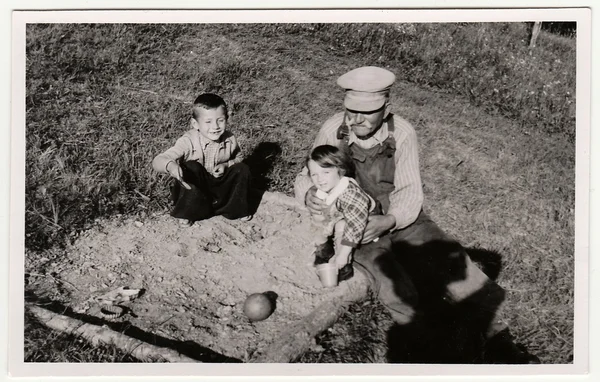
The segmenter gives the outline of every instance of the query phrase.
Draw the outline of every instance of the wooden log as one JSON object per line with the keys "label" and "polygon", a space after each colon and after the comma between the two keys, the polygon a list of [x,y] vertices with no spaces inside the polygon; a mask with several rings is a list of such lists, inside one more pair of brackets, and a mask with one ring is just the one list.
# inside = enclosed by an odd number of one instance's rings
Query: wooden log
{"label": "wooden log", "polygon": [[105,327],[85,323],[80,320],[55,313],[35,305],[29,305],[28,310],[43,324],[52,329],[69,334],[80,336],[97,346],[99,344],[111,344],[126,353],[142,361],[153,361],[164,360],[170,362],[176,362],[199,363],[200,361],[193,359],[181,354],[174,350],[149,344],[139,340]]}
{"label": "wooden log", "polygon": [[318,306],[307,316],[293,325],[265,349],[258,354],[253,355],[249,362],[258,363],[285,363],[292,362],[312,347],[314,337],[333,325],[338,318],[342,315],[351,304],[366,299],[368,295],[369,284],[367,280],[360,272],[354,276],[359,278],[346,295],[335,299],[326,301]]}

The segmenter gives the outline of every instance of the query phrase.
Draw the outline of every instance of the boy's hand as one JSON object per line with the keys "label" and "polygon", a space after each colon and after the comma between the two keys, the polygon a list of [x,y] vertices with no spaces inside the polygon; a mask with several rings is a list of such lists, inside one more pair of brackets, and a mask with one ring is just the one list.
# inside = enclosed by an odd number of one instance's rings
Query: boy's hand
{"label": "boy's hand", "polygon": [[313,215],[321,215],[323,210],[325,207],[325,202],[321,199],[316,196],[317,188],[314,186],[307,191],[305,198],[305,204],[309,211]]}
{"label": "boy's hand", "polygon": [[213,176],[216,176],[214,177],[219,178],[223,176],[226,169],[227,169],[227,164],[225,163],[223,163],[216,166],[215,167],[213,171]]}
{"label": "boy's hand", "polygon": [[166,169],[167,173],[172,177],[176,179],[183,187],[189,190],[191,189],[191,186],[183,180],[181,167],[174,161],[172,161],[167,164]]}

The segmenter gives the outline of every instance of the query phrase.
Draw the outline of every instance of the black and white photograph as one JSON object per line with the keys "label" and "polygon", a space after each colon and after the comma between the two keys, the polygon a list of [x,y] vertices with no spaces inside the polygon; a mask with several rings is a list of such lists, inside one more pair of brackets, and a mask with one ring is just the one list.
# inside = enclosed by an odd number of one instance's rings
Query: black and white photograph
{"label": "black and white photograph", "polygon": [[176,365],[219,367],[219,376],[248,367],[259,374],[274,365],[328,374],[326,365],[343,372],[374,374],[411,375],[441,374],[438,368],[456,366],[450,374],[534,374],[588,372],[588,232],[591,12],[585,8],[560,9],[422,13],[396,10],[234,11],[141,12],[59,11],[13,13],[13,100],[23,112],[12,121],[13,147],[19,138],[24,152],[14,159],[11,198],[20,190],[21,215],[11,219],[11,287],[11,308],[21,323],[11,322],[11,362],[23,376],[34,376],[47,365],[47,376],[68,364],[71,373],[86,365],[121,367],[115,375],[129,367],[178,373]]}

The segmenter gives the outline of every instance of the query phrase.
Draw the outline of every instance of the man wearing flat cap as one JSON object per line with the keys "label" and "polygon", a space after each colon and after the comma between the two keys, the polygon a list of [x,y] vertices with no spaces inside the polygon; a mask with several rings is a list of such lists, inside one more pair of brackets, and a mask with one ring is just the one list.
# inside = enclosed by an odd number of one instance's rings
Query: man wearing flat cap
{"label": "man wearing flat cap", "polygon": [[[396,76],[386,69],[369,66],[355,69],[339,77],[336,83],[345,90],[344,111],[334,115],[325,122],[316,137],[313,147],[328,144],[346,150],[352,158],[355,166],[355,180],[376,201],[379,214],[370,216],[361,244],[354,254],[354,264],[370,278],[375,293],[397,323],[401,325],[409,323],[432,306],[450,306],[464,302],[475,308],[473,314],[480,318],[482,336],[488,339],[488,346],[504,349],[502,363],[538,363],[538,358],[515,346],[507,328],[498,318],[498,311],[504,298],[505,291],[482,272],[470,259],[462,245],[442,231],[423,210],[423,193],[419,167],[417,135],[412,125],[390,111],[390,91]],[[295,180],[295,197],[314,214],[320,214],[325,207],[323,201],[317,197],[305,167]],[[315,262],[328,261],[334,254],[332,244],[317,251]]]}

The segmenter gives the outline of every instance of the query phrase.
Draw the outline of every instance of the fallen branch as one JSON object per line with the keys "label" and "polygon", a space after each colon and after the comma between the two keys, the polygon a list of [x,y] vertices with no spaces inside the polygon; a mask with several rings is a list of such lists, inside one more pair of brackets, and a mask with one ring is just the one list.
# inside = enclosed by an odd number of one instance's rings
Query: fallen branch
{"label": "fallen branch", "polygon": [[294,324],[266,349],[255,355],[250,359],[250,362],[259,363],[287,363],[293,361],[309,350],[313,343],[313,338],[334,324],[337,319],[342,315],[351,304],[365,299],[368,295],[368,280],[361,274],[356,273],[355,277],[360,277],[360,281],[354,284],[348,293],[343,296],[333,300],[327,301],[317,306],[313,312],[301,320]]}
{"label": "fallen branch", "polygon": [[43,324],[52,329],[65,333],[80,336],[91,342],[95,347],[99,344],[109,344],[113,345],[122,351],[142,361],[148,361],[165,360],[169,362],[177,362],[198,363],[200,362],[181,354],[174,350],[149,344],[139,340],[105,327],[85,323],[79,320],[61,315],[35,305],[28,305],[29,311]]}

